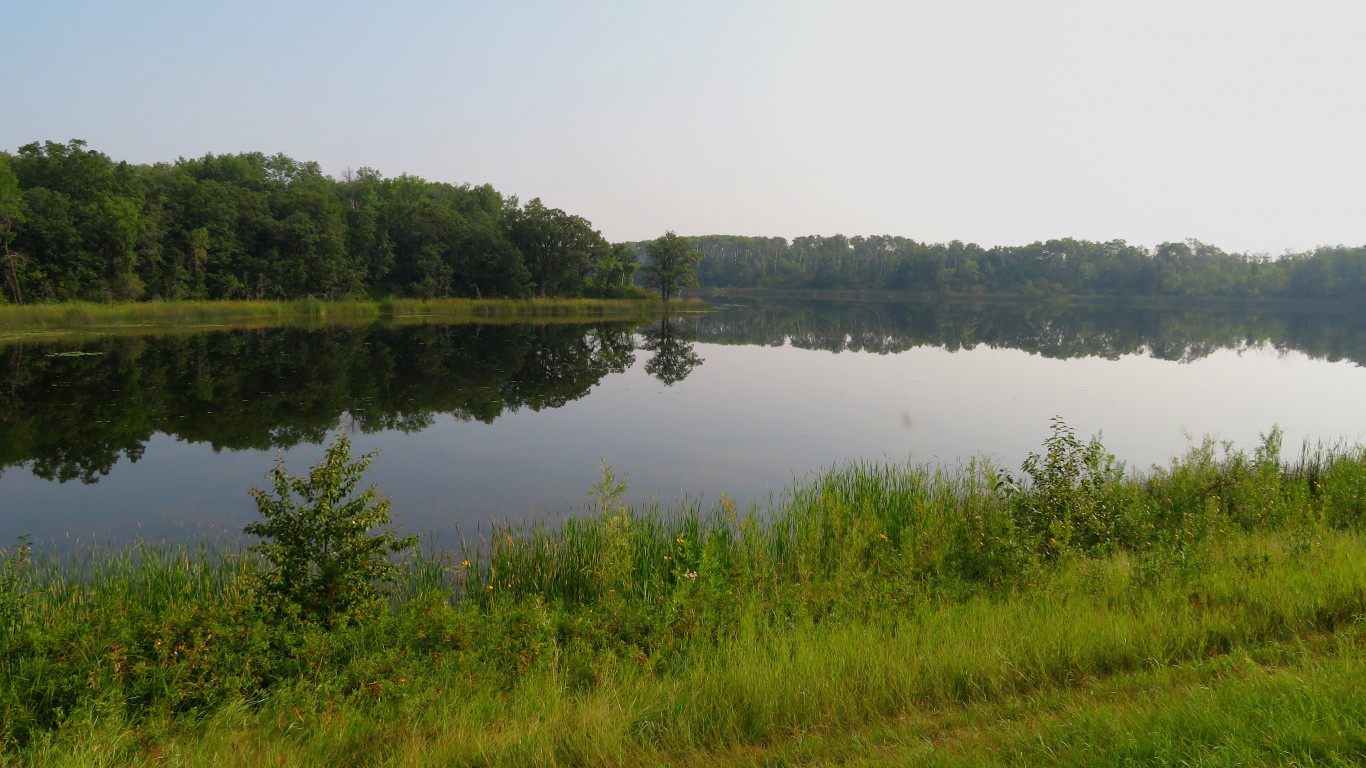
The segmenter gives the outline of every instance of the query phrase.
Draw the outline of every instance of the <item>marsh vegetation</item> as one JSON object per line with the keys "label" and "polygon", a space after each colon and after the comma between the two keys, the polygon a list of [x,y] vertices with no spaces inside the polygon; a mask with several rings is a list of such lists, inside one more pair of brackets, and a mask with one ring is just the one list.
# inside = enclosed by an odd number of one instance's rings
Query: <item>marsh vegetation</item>
{"label": "marsh vegetation", "polygon": [[[0,305],[0,342],[30,339],[52,339],[95,333],[105,334],[132,331],[143,333],[166,333],[185,328],[246,327],[361,322],[422,319],[447,322],[487,322],[491,321],[540,322],[557,319],[582,322],[597,318],[637,319],[657,316],[666,309],[662,303],[643,293],[629,298],[597,299],[573,298],[501,299],[398,299],[325,301],[311,298],[286,301],[188,301],[125,303],[72,302],[24,305]],[[669,311],[696,311],[706,306],[701,301],[673,302]]]}
{"label": "marsh vegetation", "polygon": [[[982,461],[962,468],[852,463],[798,483],[771,506],[740,508],[725,498],[706,509],[631,508],[622,501],[628,481],[606,466],[585,510],[559,522],[499,528],[457,550],[422,549],[366,584],[387,587],[374,597],[333,594],[332,610],[289,610],[290,594],[271,587],[269,564],[235,548],[153,546],[52,556],[23,545],[8,551],[0,575],[0,710],[6,759],[29,765],[327,763],[409,765],[797,764],[838,761],[956,765],[1040,762],[1069,765],[1143,763],[1346,764],[1366,758],[1366,709],[1358,694],[1366,636],[1366,448],[1306,449],[1286,461],[1274,428],[1250,451],[1205,440],[1165,467],[1129,472],[1100,445],[1056,420],[1040,448],[1014,473]],[[300,482],[326,486],[344,475],[322,473]]]}

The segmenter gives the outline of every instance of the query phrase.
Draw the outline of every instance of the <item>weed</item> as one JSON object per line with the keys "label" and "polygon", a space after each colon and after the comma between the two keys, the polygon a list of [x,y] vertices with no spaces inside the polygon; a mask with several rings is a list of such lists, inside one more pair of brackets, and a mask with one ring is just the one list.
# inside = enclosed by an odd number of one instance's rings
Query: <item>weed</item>
{"label": "weed", "polygon": [[23,602],[31,596],[23,590],[26,566],[32,555],[32,546],[26,537],[20,537],[16,545],[11,549],[0,549],[0,633],[0,637],[7,637],[14,627],[25,615]]}

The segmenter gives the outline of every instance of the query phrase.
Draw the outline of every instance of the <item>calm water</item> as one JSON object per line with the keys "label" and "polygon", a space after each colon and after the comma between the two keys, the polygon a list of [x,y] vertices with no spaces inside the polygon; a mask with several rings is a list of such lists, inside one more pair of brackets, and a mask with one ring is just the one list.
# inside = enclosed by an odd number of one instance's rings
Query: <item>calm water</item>
{"label": "calm water", "polygon": [[235,535],[255,514],[247,492],[281,455],[295,474],[305,473],[338,423],[352,431],[356,450],[381,450],[368,476],[394,499],[397,521],[406,528],[445,534],[497,518],[551,517],[581,504],[602,460],[627,473],[631,500],[763,500],[806,472],[853,459],[958,463],[980,453],[1014,467],[1047,436],[1049,417],[1061,415],[1084,436],[1101,430],[1106,447],[1132,467],[1165,462],[1203,434],[1251,447],[1273,424],[1283,427],[1291,450],[1306,439],[1357,442],[1366,434],[1366,323],[1352,316],[1124,309],[1050,309],[1027,306],[770,303],[721,306],[714,314],[661,324],[387,326],[233,331],[0,345],[0,545],[23,533],[44,540],[114,541],[134,536]]}

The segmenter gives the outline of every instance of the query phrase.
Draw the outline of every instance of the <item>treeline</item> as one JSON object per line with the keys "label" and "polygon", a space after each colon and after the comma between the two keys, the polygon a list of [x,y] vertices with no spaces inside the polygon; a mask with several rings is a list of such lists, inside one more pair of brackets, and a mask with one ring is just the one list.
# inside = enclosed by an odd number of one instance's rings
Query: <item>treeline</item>
{"label": "treeline", "polygon": [[117,162],[78,140],[27,144],[13,154],[0,152],[0,302],[83,300],[332,298],[365,295],[499,297],[609,295],[628,294],[637,259],[633,247],[608,243],[584,218],[544,206],[538,198],[524,204],[489,187],[430,182],[408,174],[388,179],[369,167],[331,179],[313,162],[301,162],[281,154],[244,153],[145,165]]}
{"label": "treeline", "polygon": [[783,238],[708,236],[689,238],[703,255],[697,271],[702,287],[893,291],[951,295],[1069,295],[1148,296],[1354,300],[1366,298],[1366,247],[1328,247],[1278,257],[1232,253],[1195,240],[1164,243],[1152,249],[1120,241],[1096,242],[1067,238],[1018,246],[985,248],[971,243],[930,244],[892,236],[848,237],[839,235],[798,237],[790,242]]}
{"label": "treeline", "polygon": [[[629,295],[646,243],[609,243],[586,219],[532,200],[524,204],[490,187],[431,182],[407,174],[388,179],[369,167],[328,178],[316,163],[257,152],[142,165],[119,162],[76,141],[29,143],[12,154],[0,151],[0,302],[84,300],[337,298],[350,296],[491,297]],[[1366,247],[1334,246],[1279,257],[1229,252],[1199,241],[1167,242],[1152,249],[1119,241],[1101,242],[1067,239],[991,248],[955,241],[936,245],[893,236],[849,237],[839,235],[784,238],[713,236],[687,238],[703,254],[696,272],[702,287],[888,291],[940,295],[1073,295],[1353,301],[1366,297]]]}

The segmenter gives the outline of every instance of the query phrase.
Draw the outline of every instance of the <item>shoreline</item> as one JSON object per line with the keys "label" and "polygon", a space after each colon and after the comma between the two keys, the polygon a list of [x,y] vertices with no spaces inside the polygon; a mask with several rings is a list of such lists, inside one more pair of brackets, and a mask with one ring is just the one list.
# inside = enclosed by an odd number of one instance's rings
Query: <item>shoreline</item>
{"label": "shoreline", "polygon": [[[248,551],[149,544],[91,553],[70,568],[15,546],[0,558],[0,757],[32,765],[88,764],[98,747],[140,764],[171,753],[190,764],[336,763],[538,765],[874,763],[959,765],[1117,762],[1152,744],[1177,764],[1217,755],[1256,765],[1269,753],[1351,761],[1361,746],[1340,736],[1366,728],[1358,694],[1366,612],[1366,446],[1354,445],[1282,462],[1276,430],[1250,451],[1219,448],[1209,439],[1166,467],[1131,475],[1057,421],[1042,456],[1016,477],[986,464],[954,473],[930,465],[858,464],[796,482],[780,507],[766,514],[728,502],[668,517],[624,505],[625,483],[605,466],[590,509],[557,529],[498,527],[471,548],[414,551],[386,597],[324,621],[262,597],[268,565]],[[1270,722],[1285,743],[1267,743]],[[312,486],[339,482],[318,474]]]}
{"label": "shoreline", "polygon": [[657,297],[633,298],[421,299],[337,300],[302,299],[269,301],[193,301],[116,303],[104,304],[81,302],[21,305],[0,305],[0,342],[32,338],[139,330],[168,330],[188,327],[264,327],[302,323],[365,322],[384,320],[416,322],[437,321],[472,322],[568,322],[649,317],[664,312],[677,314],[709,311],[707,302],[691,298],[671,301],[667,306]]}

